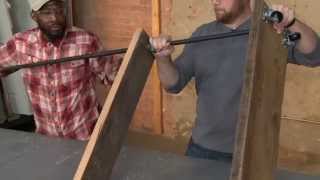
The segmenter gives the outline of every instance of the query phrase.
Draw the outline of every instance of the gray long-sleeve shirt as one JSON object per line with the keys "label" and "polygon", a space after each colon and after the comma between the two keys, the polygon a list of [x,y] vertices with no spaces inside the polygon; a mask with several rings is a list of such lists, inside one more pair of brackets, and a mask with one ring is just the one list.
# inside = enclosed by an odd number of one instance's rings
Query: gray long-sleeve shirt
{"label": "gray long-sleeve shirt", "polygon": [[[175,64],[179,72],[179,80],[177,84],[167,90],[172,93],[179,93],[191,79],[195,78],[196,93],[198,97],[197,102],[197,114],[195,124],[192,133],[193,141],[201,146],[217,151],[233,153],[236,128],[242,87],[245,70],[248,39],[248,35],[244,36],[234,37],[229,38],[209,41],[187,45],[181,55],[176,59]],[[215,21],[201,26],[193,33],[192,37],[216,34],[247,29],[250,27],[250,19],[234,30],[227,27],[223,24]],[[318,40],[317,48],[314,53],[307,55],[303,55],[293,50],[289,50],[289,55],[290,59],[298,59],[292,63],[314,66],[320,64],[320,44]],[[318,62],[314,60],[318,58]]]}

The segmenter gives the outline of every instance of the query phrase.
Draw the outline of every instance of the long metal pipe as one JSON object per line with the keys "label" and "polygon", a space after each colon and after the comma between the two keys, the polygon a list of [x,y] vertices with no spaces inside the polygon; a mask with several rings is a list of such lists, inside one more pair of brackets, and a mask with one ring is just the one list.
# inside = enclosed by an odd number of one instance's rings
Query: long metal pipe
{"label": "long metal pipe", "polygon": [[[21,69],[26,68],[32,68],[41,66],[50,65],[80,60],[92,58],[96,58],[100,57],[113,55],[126,53],[127,49],[128,48],[120,48],[122,49],[117,49],[104,51],[93,53],[78,56],[66,57],[58,59],[53,59],[40,62],[25,64],[11,66],[1,69],[1,72],[14,72]],[[205,41],[220,39],[228,38],[247,35],[248,35],[250,30],[247,29],[243,30],[212,35],[195,37],[190,38],[186,39],[176,40],[170,42],[171,45],[180,45],[184,44],[197,43]],[[152,50],[151,45],[150,47],[149,46],[151,52]]]}

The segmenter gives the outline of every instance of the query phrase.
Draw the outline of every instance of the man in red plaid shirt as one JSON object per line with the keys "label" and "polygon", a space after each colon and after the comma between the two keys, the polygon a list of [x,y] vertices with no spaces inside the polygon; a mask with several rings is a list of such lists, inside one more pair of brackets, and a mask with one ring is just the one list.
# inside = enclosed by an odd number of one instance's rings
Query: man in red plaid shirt
{"label": "man in red plaid shirt", "polygon": [[[23,77],[32,106],[37,129],[37,132],[45,135],[83,140],[87,140],[90,136],[99,115],[98,108],[98,103],[95,91],[95,80],[98,76],[106,85],[111,85],[120,64],[120,57],[112,56],[108,56],[109,60],[104,60],[90,59],[71,62],[28,69],[23,70]],[[60,0],[30,0],[32,11],[31,15],[33,19],[38,25],[38,27],[16,35],[4,45],[0,47],[0,73],[1,68],[14,65],[44,61],[51,59],[55,59],[86,54],[102,50],[101,44],[95,35],[84,30],[74,27],[68,27],[66,21],[66,10],[64,1]],[[3,71],[2,76],[6,74]]]}

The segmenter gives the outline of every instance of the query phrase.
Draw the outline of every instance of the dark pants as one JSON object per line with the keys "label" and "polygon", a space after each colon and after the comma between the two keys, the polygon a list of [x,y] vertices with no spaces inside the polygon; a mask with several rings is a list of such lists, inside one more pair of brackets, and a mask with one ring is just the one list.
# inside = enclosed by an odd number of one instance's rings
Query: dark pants
{"label": "dark pants", "polygon": [[191,139],[187,148],[186,154],[184,155],[191,157],[196,158],[213,160],[230,163],[232,162],[232,153],[228,153],[220,152],[212,150],[202,147],[199,145],[194,143],[192,139]]}

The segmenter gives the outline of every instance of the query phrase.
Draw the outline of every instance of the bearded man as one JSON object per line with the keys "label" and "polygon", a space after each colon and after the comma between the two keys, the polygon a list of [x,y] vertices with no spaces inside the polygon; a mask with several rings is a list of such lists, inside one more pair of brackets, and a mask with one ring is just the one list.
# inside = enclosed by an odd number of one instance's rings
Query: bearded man
{"label": "bearded man", "polygon": [[[244,78],[246,61],[246,55],[248,43],[248,36],[234,37],[186,45],[181,55],[173,62],[170,56],[175,49],[170,45],[168,36],[163,36],[151,38],[150,42],[157,52],[155,54],[159,77],[163,87],[169,92],[174,93],[179,93],[193,77],[195,80],[195,85],[197,96],[197,113],[194,127],[192,131],[192,136],[186,152],[187,156],[198,158],[210,159],[227,162],[232,162],[232,153],[234,148],[235,136],[242,86]],[[252,13],[250,6],[250,0],[211,0],[216,17],[215,21],[203,25],[196,29],[192,36],[193,37],[224,33],[243,30],[250,28],[250,17]],[[320,64],[320,43],[319,39],[312,29],[300,21],[295,19],[293,11],[287,7],[282,5],[275,5],[273,8],[283,13],[284,17],[282,22],[274,25],[275,30],[280,33],[286,28],[294,32],[300,32],[302,36],[296,47],[289,50],[289,55],[291,63],[313,66]]]}

